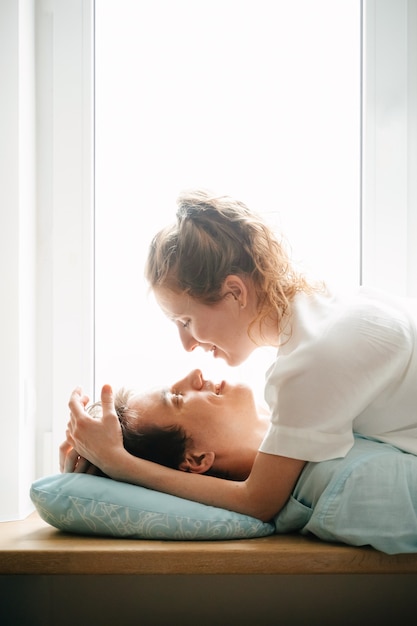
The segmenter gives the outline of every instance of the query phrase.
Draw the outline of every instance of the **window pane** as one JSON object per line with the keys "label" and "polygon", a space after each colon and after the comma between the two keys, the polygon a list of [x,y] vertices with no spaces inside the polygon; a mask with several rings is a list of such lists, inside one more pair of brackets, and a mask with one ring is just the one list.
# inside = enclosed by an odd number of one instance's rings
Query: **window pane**
{"label": "window pane", "polygon": [[202,366],[206,375],[237,377],[249,374],[255,385],[263,380],[262,355],[235,371],[199,352],[184,354],[172,324],[165,319],[147,295],[142,276],[148,244],[156,230],[174,218],[176,196],[182,188],[200,186],[235,196],[262,213],[288,236],[296,259],[317,276],[349,287],[359,282],[360,75],[360,3],[349,0],[281,0],[212,0],[208,2],[189,0],[102,0],[96,3],[96,383],[142,387],[173,379],[195,366]]}

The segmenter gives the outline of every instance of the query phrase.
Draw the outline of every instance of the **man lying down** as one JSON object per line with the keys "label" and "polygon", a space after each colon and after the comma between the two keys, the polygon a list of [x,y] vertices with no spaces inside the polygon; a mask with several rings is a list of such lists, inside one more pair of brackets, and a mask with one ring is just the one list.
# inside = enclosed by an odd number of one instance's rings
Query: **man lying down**
{"label": "man lying down", "polygon": [[[113,490],[128,482],[143,486],[140,475],[135,480],[123,474],[123,467],[133,457],[153,467],[156,463],[162,471],[159,492],[170,491],[180,507],[184,496],[164,488],[163,480],[165,468],[208,477],[205,480],[245,481],[249,475],[256,456],[270,424],[270,416],[257,406],[251,389],[245,384],[223,382],[216,384],[203,378],[201,370],[193,370],[188,376],[170,386],[139,393],[121,390],[114,395],[109,385],[103,388],[102,401],[86,409],[88,398],[77,388],[70,401],[71,416],[65,442],[60,446],[61,480],[65,480],[68,474],[101,474]],[[307,462],[284,508],[268,522],[272,532],[312,534],[324,540],[359,546],[368,545],[387,553],[417,552],[417,457],[386,442],[352,432],[352,446],[345,457],[318,462]],[[116,449],[120,455],[120,446],[124,449],[120,459],[121,471],[115,468]],[[201,502],[201,511],[210,504]]]}

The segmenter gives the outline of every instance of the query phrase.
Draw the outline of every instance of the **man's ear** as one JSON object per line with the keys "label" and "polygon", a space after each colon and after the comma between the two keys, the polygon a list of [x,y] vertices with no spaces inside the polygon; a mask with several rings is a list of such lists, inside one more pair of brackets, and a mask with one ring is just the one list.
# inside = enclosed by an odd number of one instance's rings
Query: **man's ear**
{"label": "man's ear", "polygon": [[215,457],[215,452],[201,452],[191,451],[186,453],[185,459],[184,459],[179,466],[179,469],[186,472],[197,473],[204,473],[211,469],[214,463]]}
{"label": "man's ear", "polygon": [[242,308],[246,306],[247,300],[248,291],[247,287],[245,283],[240,276],[236,275],[228,275],[224,281],[222,288],[223,295],[231,294],[235,300],[239,302]]}

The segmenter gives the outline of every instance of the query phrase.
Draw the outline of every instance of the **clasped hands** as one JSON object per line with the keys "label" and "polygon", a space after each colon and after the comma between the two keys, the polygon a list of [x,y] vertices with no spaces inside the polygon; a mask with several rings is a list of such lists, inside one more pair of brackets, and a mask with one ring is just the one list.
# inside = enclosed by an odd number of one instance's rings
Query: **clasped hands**
{"label": "clasped hands", "polygon": [[70,419],[67,426],[65,441],[59,447],[60,472],[97,473],[97,467],[106,474],[111,466],[112,453],[123,447],[121,426],[115,410],[113,392],[110,385],[104,385],[101,392],[102,416],[98,418],[90,416],[86,409],[89,402],[88,396],[83,393],[80,387],[75,388],[69,399]]}

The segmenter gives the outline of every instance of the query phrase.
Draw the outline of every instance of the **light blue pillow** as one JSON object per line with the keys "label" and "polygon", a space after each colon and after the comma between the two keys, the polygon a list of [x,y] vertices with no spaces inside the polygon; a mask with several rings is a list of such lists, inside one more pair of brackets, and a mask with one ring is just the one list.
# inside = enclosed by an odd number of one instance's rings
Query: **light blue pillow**
{"label": "light blue pillow", "polygon": [[32,484],[30,494],[33,502],[41,518],[54,527],[71,533],[139,539],[191,540],[223,540],[261,537],[273,534],[275,529],[273,524],[265,523],[252,517],[205,505],[141,487],[93,475],[68,473],[49,476],[39,479]]}

